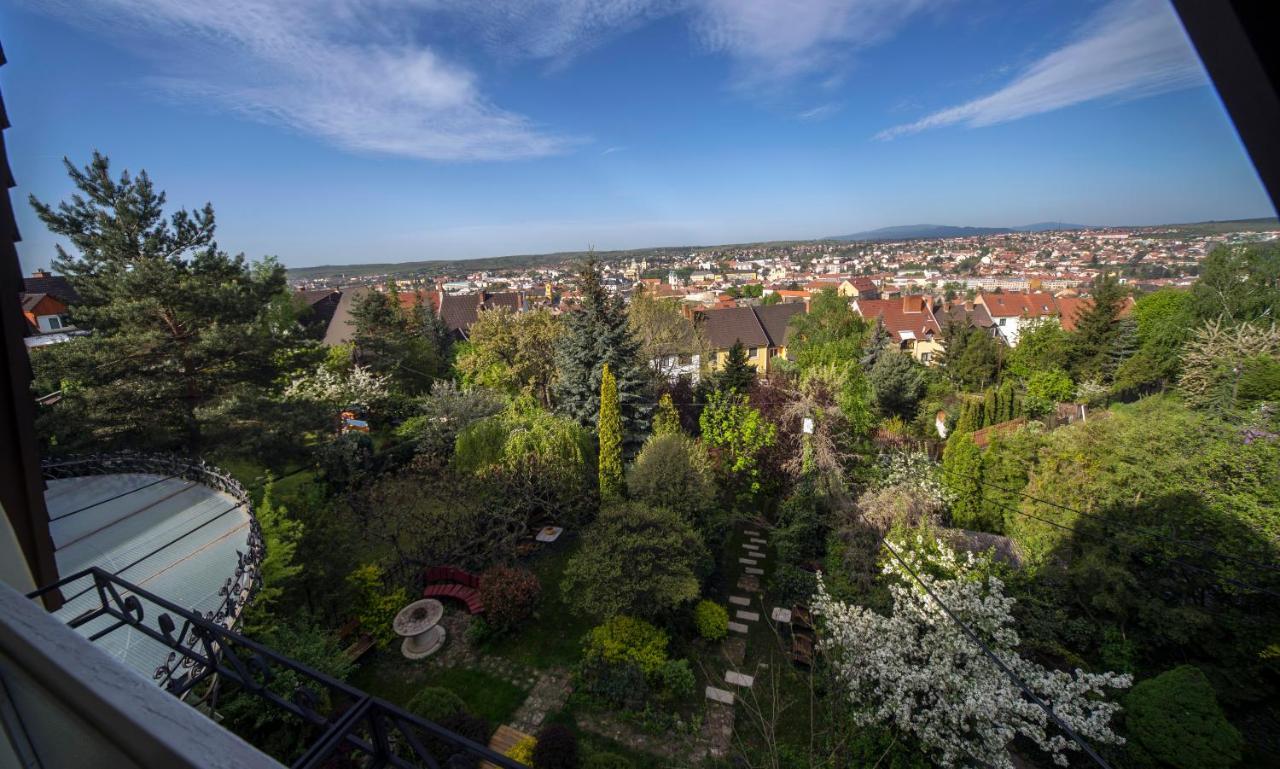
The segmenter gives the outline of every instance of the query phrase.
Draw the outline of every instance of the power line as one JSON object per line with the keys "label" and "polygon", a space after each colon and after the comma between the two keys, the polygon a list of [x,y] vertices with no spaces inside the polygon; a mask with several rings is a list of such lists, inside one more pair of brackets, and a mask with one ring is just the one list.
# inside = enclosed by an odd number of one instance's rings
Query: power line
{"label": "power line", "polygon": [[[1257,592],[1280,598],[1280,593],[1272,590],[1245,582],[1220,574],[1209,569],[1186,562],[1172,556],[1158,555],[1162,559],[1191,570],[1203,573],[1246,590]],[[1080,534],[1075,528],[1028,513],[1015,506],[996,501],[994,504],[1004,509],[1050,526],[1075,534]],[[957,491],[953,486],[947,486],[944,481],[944,486],[953,492]],[[981,481],[974,481],[981,484]]]}
{"label": "power line", "polygon": [[1023,694],[1047,714],[1050,720],[1067,734],[1094,762],[1104,769],[1111,769],[1109,764],[1081,737],[1064,721],[1055,712],[1052,707],[1031,691],[1027,684],[970,628],[958,618],[947,605],[943,603],[910,565],[888,542],[886,538],[880,537],[880,543],[903,567],[933,601],[939,606],[952,622],[960,628],[968,638],[982,650],[983,654],[1021,690]]}
{"label": "power line", "polygon": [[[960,479],[980,484],[1004,493],[1018,495],[1033,501],[1100,522],[1105,526],[1110,524],[1106,518],[1097,514],[1080,510],[1017,490],[1002,487],[980,478],[965,475],[948,470],[939,466],[942,472]],[[1175,544],[1185,545],[1197,548],[1203,552],[1259,568],[1274,571],[1280,571],[1280,564],[1272,564],[1256,561],[1229,553],[1225,553],[1198,542],[1178,539],[1153,531],[1149,527],[1139,527],[1141,533],[1146,536]]]}

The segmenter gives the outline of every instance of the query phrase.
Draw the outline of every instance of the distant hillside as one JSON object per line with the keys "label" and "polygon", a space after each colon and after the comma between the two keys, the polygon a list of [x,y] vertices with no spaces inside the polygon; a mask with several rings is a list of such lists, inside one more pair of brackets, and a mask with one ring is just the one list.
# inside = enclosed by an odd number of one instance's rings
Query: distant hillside
{"label": "distant hillside", "polygon": [[1152,234],[1158,237],[1162,236],[1175,237],[1179,235],[1210,235],[1280,229],[1280,220],[1275,217],[1199,222],[1193,223],[1168,224],[1141,228],[1148,230],[1155,230]]}
{"label": "distant hillside", "polygon": [[893,241],[919,239],[934,239],[1006,234],[1016,232],[1035,232],[1089,229],[1089,226],[1056,222],[1042,222],[1023,226],[1007,227],[979,227],[924,224],[895,226],[881,228],[847,235],[835,236],[824,239],[842,241]]}

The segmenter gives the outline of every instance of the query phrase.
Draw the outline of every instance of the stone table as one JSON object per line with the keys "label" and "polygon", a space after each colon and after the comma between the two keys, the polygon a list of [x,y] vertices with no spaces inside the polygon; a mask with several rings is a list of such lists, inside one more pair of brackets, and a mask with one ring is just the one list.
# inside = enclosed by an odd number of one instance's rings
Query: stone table
{"label": "stone table", "polygon": [[401,647],[402,655],[409,659],[419,659],[432,655],[442,647],[447,635],[445,630],[439,623],[444,611],[443,603],[434,599],[423,599],[412,602],[402,609],[393,620],[393,629],[399,635],[405,637]]}

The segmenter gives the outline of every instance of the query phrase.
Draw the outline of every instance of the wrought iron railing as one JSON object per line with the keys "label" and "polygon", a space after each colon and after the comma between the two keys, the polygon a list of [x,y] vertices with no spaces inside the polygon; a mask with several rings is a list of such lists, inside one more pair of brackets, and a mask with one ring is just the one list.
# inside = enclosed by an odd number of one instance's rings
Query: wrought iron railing
{"label": "wrought iron railing", "polygon": [[296,769],[351,766],[447,769],[476,766],[481,760],[505,769],[523,769],[523,765],[492,750],[235,633],[218,622],[182,608],[102,569],[91,568],[29,594],[32,599],[77,580],[91,579],[99,604],[67,622],[74,629],[96,623],[107,625],[87,636],[91,642],[125,629],[140,633],[170,649],[169,661],[156,670],[163,689],[180,697],[219,678],[219,685],[234,684],[246,695],[256,696],[296,718],[309,733],[309,747],[291,765]]}

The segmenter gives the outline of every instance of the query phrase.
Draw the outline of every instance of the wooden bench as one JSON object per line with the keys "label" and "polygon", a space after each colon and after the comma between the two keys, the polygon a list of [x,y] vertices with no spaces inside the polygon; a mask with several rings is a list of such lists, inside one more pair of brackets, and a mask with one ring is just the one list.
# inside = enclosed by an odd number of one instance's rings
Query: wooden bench
{"label": "wooden bench", "polygon": [[354,641],[344,648],[343,652],[349,661],[353,662],[357,661],[375,645],[375,639],[371,634],[359,631],[360,627],[358,619],[351,619],[342,626],[339,631],[340,641],[346,641],[354,637]]}
{"label": "wooden bench", "polygon": [[479,592],[480,581],[478,577],[455,567],[445,566],[443,567],[430,567],[425,572],[426,587],[423,592],[423,597],[438,598],[449,598],[463,602],[470,614],[480,614],[485,611]]}
{"label": "wooden bench", "polygon": [[[501,725],[495,732],[487,745],[491,750],[504,755],[521,740],[529,736],[507,725]],[[480,769],[500,769],[496,765],[486,761],[480,764]]]}

